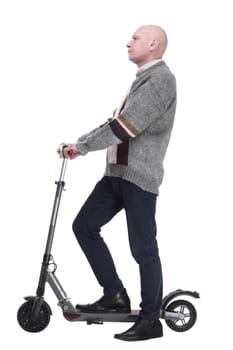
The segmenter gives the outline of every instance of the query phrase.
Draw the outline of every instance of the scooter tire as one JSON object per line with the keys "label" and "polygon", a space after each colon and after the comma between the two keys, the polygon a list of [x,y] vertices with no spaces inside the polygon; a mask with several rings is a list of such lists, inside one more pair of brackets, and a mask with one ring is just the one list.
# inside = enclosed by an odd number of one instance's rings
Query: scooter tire
{"label": "scooter tire", "polygon": [[182,313],[185,317],[181,320],[165,320],[166,323],[168,327],[174,331],[179,332],[184,332],[192,328],[194,325],[196,321],[197,317],[197,313],[195,308],[192,303],[186,300],[175,300],[175,301],[168,305],[165,311],[172,312]]}
{"label": "scooter tire", "polygon": [[34,333],[39,332],[45,329],[48,325],[50,321],[50,317],[51,311],[49,306],[44,300],[42,303],[41,308],[39,312],[39,314],[36,320],[32,320],[32,310],[34,302],[33,298],[32,300],[27,301],[20,306],[17,313],[17,320],[22,329],[23,329],[28,332]]}

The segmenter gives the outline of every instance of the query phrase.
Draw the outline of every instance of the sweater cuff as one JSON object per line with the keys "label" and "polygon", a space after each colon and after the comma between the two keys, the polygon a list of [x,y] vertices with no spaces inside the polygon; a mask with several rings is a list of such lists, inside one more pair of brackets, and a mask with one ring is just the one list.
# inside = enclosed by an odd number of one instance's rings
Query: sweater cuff
{"label": "sweater cuff", "polygon": [[89,151],[88,146],[85,144],[81,142],[79,142],[79,139],[76,144],[77,148],[81,155],[86,155]]}

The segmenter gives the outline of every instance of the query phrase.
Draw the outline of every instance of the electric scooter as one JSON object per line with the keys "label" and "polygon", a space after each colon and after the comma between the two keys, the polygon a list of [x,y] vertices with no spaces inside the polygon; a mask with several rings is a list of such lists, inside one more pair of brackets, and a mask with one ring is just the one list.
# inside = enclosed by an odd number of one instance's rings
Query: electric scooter
{"label": "electric scooter", "polygon": [[[38,285],[35,296],[28,296],[23,299],[27,300],[19,308],[17,314],[17,319],[20,326],[27,332],[39,332],[45,329],[49,324],[52,311],[48,303],[44,300],[44,296],[46,284],[50,286],[58,300],[58,304],[61,308],[65,319],[69,321],[84,321],[88,324],[102,324],[105,322],[135,322],[139,314],[139,310],[133,310],[129,313],[84,313],[77,309],[72,303],[55,274],[57,266],[51,253],[59,207],[61,198],[65,185],[64,178],[68,159],[64,157],[64,146],[62,150],[63,157],[59,180],[55,182],[56,186],[56,190],[50,223],[45,251],[43,258]],[[163,298],[160,314],[160,318],[165,320],[168,327],[174,331],[179,332],[183,332],[192,328],[196,321],[197,315],[196,309],[192,303],[184,299],[177,299],[177,297],[186,296],[196,298],[200,297],[199,292],[179,289],[170,293]]]}

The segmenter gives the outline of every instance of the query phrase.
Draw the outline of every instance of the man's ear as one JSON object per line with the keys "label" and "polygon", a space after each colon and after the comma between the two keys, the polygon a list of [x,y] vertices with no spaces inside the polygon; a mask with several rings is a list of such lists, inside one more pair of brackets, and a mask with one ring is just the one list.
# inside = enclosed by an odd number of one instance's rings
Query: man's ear
{"label": "man's ear", "polygon": [[156,50],[159,45],[159,41],[157,40],[153,40],[153,41],[150,45],[151,51],[155,50],[155,48]]}

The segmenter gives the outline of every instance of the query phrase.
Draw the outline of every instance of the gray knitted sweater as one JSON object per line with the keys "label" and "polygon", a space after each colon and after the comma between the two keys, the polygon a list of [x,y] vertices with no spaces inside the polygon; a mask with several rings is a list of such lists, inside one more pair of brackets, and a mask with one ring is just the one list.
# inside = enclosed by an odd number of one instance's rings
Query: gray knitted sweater
{"label": "gray knitted sweater", "polygon": [[105,175],[123,178],[135,184],[144,190],[157,194],[163,178],[163,162],[169,141],[174,120],[176,105],[176,82],[174,76],[164,61],[161,61],[148,68],[137,73],[136,78],[132,85],[126,100],[121,109],[117,111],[112,119],[109,120],[104,124],[79,138],[77,142],[78,151],[83,155],[89,152],[108,148]]}

